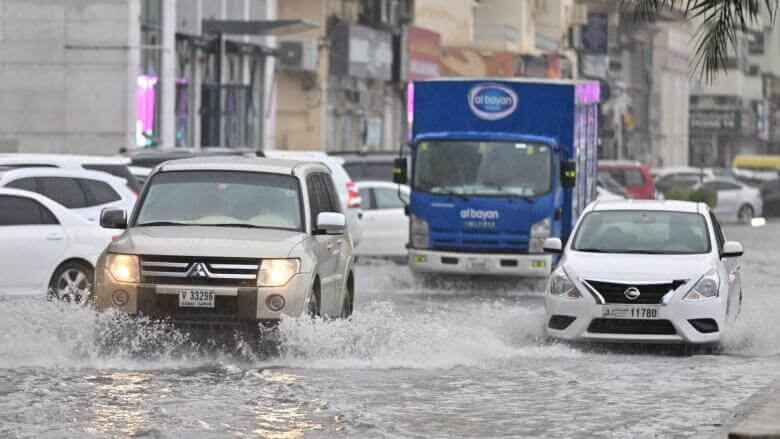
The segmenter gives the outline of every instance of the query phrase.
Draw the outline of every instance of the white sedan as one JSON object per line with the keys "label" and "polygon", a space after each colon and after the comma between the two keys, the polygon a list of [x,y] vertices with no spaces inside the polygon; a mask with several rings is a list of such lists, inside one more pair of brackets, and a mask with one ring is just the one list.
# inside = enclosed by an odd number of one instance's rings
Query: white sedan
{"label": "white sedan", "polygon": [[404,185],[400,186],[394,183],[379,181],[361,181],[356,184],[361,197],[363,239],[360,247],[356,247],[356,253],[361,256],[392,257],[406,257],[409,234],[409,220],[405,213],[405,206],[409,200],[409,187]]}
{"label": "white sedan", "polygon": [[717,204],[714,211],[718,218],[724,221],[748,223],[755,217],[762,215],[763,208],[763,204],[759,189],[747,185],[741,182],[732,179],[724,178],[706,178],[703,182],[695,187],[704,186],[717,192]]}
{"label": "white sedan", "polygon": [[545,251],[562,254],[558,266],[550,276],[546,291],[546,331],[549,337],[571,340],[619,341],[661,343],[717,344],[721,341],[725,323],[738,315],[741,304],[741,286],[739,259],[743,250],[739,243],[726,240],[716,218],[705,204],[679,201],[625,200],[627,201],[595,202],[588,206],[578,221],[572,236],[564,246],[559,238],[549,238],[544,245]]}
{"label": "white sedan", "polygon": [[71,210],[89,221],[98,223],[101,211],[105,208],[119,208],[131,213],[138,196],[127,186],[127,180],[101,171],[94,171],[82,169],[73,169],[50,167],[27,167],[11,169],[0,167],[0,187],[4,187],[31,191],[44,195]]}
{"label": "white sedan", "polygon": [[99,255],[120,231],[105,229],[84,219],[57,203],[42,195],[22,190],[0,188],[0,260],[2,264],[2,273],[0,277],[0,294],[40,294],[48,290],[50,295],[61,299],[78,301],[89,294],[93,277],[93,269]]}

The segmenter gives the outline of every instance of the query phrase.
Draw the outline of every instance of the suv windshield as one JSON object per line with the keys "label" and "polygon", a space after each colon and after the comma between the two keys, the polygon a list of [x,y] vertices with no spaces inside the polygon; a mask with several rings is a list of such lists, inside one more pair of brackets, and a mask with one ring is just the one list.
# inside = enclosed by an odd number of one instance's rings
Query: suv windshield
{"label": "suv windshield", "polygon": [[149,187],[140,206],[134,226],[154,225],[194,225],[248,227],[302,230],[300,191],[297,179],[289,175],[228,171],[170,171],[156,174],[149,183]]}
{"label": "suv windshield", "polygon": [[710,252],[710,242],[705,217],[697,213],[658,211],[620,210],[622,211],[599,211],[587,213],[578,229],[572,249],[576,251],[606,253],[675,254],[698,254]]}
{"label": "suv windshield", "polygon": [[414,186],[423,191],[434,193],[454,193],[466,195],[511,195],[527,197],[543,194],[550,190],[553,172],[551,147],[544,144],[519,142],[442,141],[422,142],[417,148],[414,176]]}

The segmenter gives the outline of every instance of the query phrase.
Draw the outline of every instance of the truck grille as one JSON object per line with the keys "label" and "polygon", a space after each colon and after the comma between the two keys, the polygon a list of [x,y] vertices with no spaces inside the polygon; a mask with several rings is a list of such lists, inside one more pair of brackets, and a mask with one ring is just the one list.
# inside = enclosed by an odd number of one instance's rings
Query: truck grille
{"label": "truck grille", "polygon": [[237,258],[181,257],[169,256],[141,256],[140,260],[141,270],[141,282],[152,284],[201,285],[251,287],[256,285],[258,269],[261,262],[257,259]]}
{"label": "truck grille", "polygon": [[588,328],[588,332],[593,333],[618,334],[660,335],[675,335],[676,331],[670,320],[653,320],[631,319],[613,319],[597,318],[592,320]]}
{"label": "truck grille", "polygon": [[[664,295],[671,291],[675,290],[687,281],[682,280],[678,280],[666,283],[650,284],[642,284],[638,285],[626,283],[616,283],[592,280],[584,280],[588,284],[602,296],[607,303],[628,304],[659,304]],[[640,295],[635,299],[631,299],[627,298],[625,292],[632,287],[639,289]]]}

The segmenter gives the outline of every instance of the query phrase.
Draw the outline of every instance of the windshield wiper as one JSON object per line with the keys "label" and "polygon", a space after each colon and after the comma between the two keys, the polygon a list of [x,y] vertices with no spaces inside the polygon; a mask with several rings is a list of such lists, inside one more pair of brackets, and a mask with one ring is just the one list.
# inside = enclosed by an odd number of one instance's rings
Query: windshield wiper
{"label": "windshield wiper", "polygon": [[576,251],[583,252],[603,253],[611,253],[614,251],[602,250],[604,249],[588,248],[580,249],[578,248],[573,249]]}
{"label": "windshield wiper", "polygon": [[151,222],[139,223],[141,224],[136,224],[136,226],[189,226],[194,224],[189,223],[185,223],[170,221],[149,221]]}
{"label": "windshield wiper", "polygon": [[216,223],[212,224],[198,224],[199,226],[218,227],[230,227],[251,228],[266,228],[264,227],[250,224],[246,223]]}

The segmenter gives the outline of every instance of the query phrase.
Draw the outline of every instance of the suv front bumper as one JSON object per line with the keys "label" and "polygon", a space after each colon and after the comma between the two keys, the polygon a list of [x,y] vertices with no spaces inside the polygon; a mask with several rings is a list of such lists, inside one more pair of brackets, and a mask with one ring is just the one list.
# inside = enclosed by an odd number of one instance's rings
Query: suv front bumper
{"label": "suv front bumper", "polygon": [[[172,284],[160,285],[140,283],[125,283],[115,281],[106,268],[98,268],[95,274],[95,306],[100,310],[112,308],[130,314],[140,314],[155,318],[166,319],[174,323],[211,325],[271,322],[278,321],[283,314],[295,317],[303,313],[307,294],[310,289],[311,277],[309,273],[300,273],[293,276],[288,283],[281,287],[246,287],[203,285],[176,285]],[[215,308],[178,307],[178,297],[181,290],[202,290],[213,291],[215,295]],[[272,295],[281,295],[285,301],[284,307],[278,311],[271,310],[267,305],[267,298]],[[113,300],[114,293],[121,290],[127,292],[129,301],[124,305],[119,307]]]}

